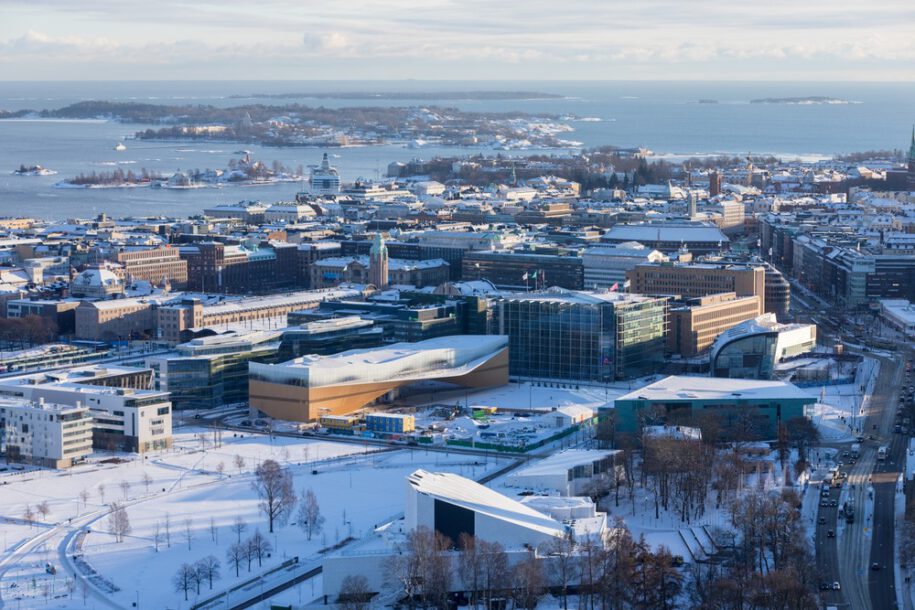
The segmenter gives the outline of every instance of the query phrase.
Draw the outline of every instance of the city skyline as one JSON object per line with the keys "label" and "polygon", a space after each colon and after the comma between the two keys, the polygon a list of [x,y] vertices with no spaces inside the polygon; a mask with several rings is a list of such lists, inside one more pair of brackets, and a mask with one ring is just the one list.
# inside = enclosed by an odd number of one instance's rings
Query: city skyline
{"label": "city skyline", "polygon": [[0,1],[5,23],[0,32],[0,80],[288,79],[591,80],[828,80],[901,81],[915,77],[915,45],[906,26],[915,20],[915,8],[910,3],[882,0],[862,11],[859,4],[848,2],[794,4],[783,0],[765,5],[729,5],[708,1],[674,3],[657,0],[635,4],[579,0],[563,3],[561,12],[550,2],[500,3],[437,1],[417,6],[404,2],[382,4],[363,1],[306,6],[281,0],[273,0],[256,6],[206,1],[190,5],[180,2],[137,3],[65,2],[49,0],[27,4]]}

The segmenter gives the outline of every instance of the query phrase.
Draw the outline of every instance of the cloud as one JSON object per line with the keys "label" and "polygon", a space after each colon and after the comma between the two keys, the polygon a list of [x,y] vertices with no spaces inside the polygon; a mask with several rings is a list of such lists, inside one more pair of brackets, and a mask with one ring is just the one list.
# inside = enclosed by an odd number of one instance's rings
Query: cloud
{"label": "cloud", "polygon": [[90,77],[99,65],[171,66],[182,73],[197,72],[210,78],[239,74],[245,66],[256,66],[258,78],[289,74],[289,68],[306,69],[316,78],[361,78],[398,72],[398,76],[420,78],[494,78],[551,77],[584,78],[650,71],[656,77],[680,77],[686,65],[699,73],[712,67],[719,78],[748,74],[741,66],[761,67],[778,76],[787,68],[816,75],[860,66],[860,74],[895,73],[900,80],[915,77],[915,47],[910,30],[915,18],[915,4],[909,0],[873,0],[865,10],[857,0],[769,0],[765,3],[710,0],[564,0],[558,7],[555,0],[424,0],[352,0],[322,4],[319,11],[296,0],[264,0],[255,4],[240,0],[157,0],[155,10],[150,10],[148,0],[79,0],[32,0],[28,5],[12,0],[0,0],[7,40],[0,39],[0,78],[13,78],[37,70],[72,79],[80,67]]}

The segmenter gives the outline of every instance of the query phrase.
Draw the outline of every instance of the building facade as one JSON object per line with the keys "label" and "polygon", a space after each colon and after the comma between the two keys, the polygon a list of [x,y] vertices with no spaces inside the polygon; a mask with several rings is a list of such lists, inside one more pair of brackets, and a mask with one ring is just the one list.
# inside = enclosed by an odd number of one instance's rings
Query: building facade
{"label": "building facade", "polygon": [[87,407],[45,403],[43,399],[36,401],[17,399],[1,399],[0,404],[0,449],[9,463],[23,463],[52,468],[67,468],[85,459],[92,451],[92,418]]}
{"label": "building facade", "polygon": [[708,349],[721,333],[742,322],[753,319],[762,314],[761,300],[758,295],[738,297],[733,293],[723,293],[690,299],[679,303],[672,303],[669,309],[669,332],[667,338],[667,348],[669,352],[688,358],[694,357]]}
{"label": "building facade", "polygon": [[510,371],[512,376],[523,378],[538,378],[590,383],[601,383],[640,376],[655,371],[662,360],[667,329],[667,299],[615,293],[591,293],[551,289],[543,292],[505,294],[492,302],[493,311],[490,333],[509,336]]}

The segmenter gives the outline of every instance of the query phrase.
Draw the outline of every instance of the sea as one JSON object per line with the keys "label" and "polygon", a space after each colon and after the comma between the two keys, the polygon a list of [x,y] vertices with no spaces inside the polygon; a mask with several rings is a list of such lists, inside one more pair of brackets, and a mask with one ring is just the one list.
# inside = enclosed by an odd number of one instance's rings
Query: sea
{"label": "sea", "polygon": [[[296,103],[327,107],[440,105],[475,111],[522,111],[579,117],[570,122],[576,131],[562,136],[586,148],[607,145],[649,148],[659,158],[680,159],[692,156],[729,155],[773,155],[788,159],[815,160],[853,151],[907,149],[915,120],[915,83],[741,82],[503,81],[260,81],[0,82],[0,109],[54,109],[82,100],[136,101],[144,103],[234,105],[249,103],[277,104]],[[346,181],[384,177],[388,163],[441,155],[508,154],[569,154],[578,150],[495,151],[488,147],[470,148],[395,145],[336,148],[274,148],[244,144],[131,140],[132,134],[150,126],[99,120],[0,120],[0,216],[30,216],[54,220],[107,214],[113,217],[159,215],[183,217],[199,213],[206,207],[243,200],[279,201],[292,199],[303,185],[296,183],[183,190],[136,188],[110,189],[59,189],[53,184],[81,173],[109,171],[117,167],[169,174],[177,170],[223,168],[240,148],[250,150],[253,157],[269,164],[276,159],[290,167],[316,165],[325,151]],[[547,99],[417,99],[384,97],[388,93],[478,91],[538,91],[559,96]],[[751,99],[815,96],[845,100],[840,104],[752,104]],[[55,176],[21,177],[10,173],[21,164],[38,164],[58,172]],[[370,100],[312,96],[327,92],[374,92]],[[297,94],[291,98],[271,99],[250,96],[269,94]],[[118,152],[113,149],[121,141],[128,149]]]}

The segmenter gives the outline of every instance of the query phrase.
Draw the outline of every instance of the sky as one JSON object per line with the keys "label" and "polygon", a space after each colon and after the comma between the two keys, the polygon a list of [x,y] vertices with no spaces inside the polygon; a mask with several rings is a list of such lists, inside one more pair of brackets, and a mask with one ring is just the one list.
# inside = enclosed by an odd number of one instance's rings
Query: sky
{"label": "sky", "polygon": [[915,81],[915,0],[551,0],[244,0],[179,2],[172,0],[0,0],[0,80],[360,80],[364,79],[477,80],[729,80]]}

